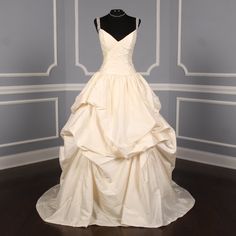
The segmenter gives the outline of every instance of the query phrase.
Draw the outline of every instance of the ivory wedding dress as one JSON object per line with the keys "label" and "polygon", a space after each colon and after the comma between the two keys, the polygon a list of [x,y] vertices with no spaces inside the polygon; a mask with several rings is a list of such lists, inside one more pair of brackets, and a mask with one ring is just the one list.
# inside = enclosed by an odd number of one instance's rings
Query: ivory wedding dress
{"label": "ivory wedding dress", "polygon": [[191,194],[172,180],[172,172],[175,166],[176,154],[176,138],[174,129],[170,126],[160,113],[161,106],[159,98],[152,90],[144,78],[135,70],[132,60],[132,55],[136,40],[138,29],[138,18],[136,18],[136,29],[119,41],[100,27],[100,19],[96,18],[99,29],[99,39],[104,59],[100,68],[90,79],[73,103],[70,116],[60,134],[64,141],[64,146],[60,146],[59,161],[62,171],[59,184],[52,187],[43,194],[37,201],[36,208],[40,216],[44,221],[52,223],[77,227],[86,227],[93,224],[104,226],[124,226],[157,227],[166,225],[187,213],[193,207],[195,200]]}

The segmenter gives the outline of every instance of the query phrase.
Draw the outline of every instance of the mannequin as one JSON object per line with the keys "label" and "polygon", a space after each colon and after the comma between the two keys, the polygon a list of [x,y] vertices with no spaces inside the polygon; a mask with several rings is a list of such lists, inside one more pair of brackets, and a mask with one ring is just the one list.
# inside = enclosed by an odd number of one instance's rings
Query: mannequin
{"label": "mannequin", "polygon": [[[130,33],[135,30],[136,24],[136,18],[131,16],[127,15],[125,11],[121,9],[112,9],[108,14],[102,17],[100,17],[100,27],[112,36],[117,40],[119,41],[129,34]],[[97,31],[98,33],[98,26],[95,17],[94,22]],[[139,19],[138,26],[140,25],[141,21],[141,19]]]}

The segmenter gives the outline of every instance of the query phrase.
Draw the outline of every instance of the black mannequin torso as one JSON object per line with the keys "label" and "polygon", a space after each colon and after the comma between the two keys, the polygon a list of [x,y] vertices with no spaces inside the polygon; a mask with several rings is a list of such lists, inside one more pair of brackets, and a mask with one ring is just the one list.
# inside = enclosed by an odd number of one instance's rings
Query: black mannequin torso
{"label": "black mannequin torso", "polygon": [[[130,33],[135,30],[136,26],[136,18],[128,15],[121,9],[112,9],[108,14],[102,17],[100,17],[100,27],[112,36],[118,41],[122,39]],[[95,17],[94,22],[97,31],[98,33],[98,26]],[[139,19],[138,25],[140,25],[141,21],[141,19]]]}

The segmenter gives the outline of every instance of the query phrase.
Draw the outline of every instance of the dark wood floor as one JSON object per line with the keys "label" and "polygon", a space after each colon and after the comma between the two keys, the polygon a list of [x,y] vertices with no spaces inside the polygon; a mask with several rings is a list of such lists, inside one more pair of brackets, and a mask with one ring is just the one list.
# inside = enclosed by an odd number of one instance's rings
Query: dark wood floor
{"label": "dark wood floor", "polygon": [[158,228],[120,227],[105,227],[94,225],[84,228],[79,228],[59,225],[43,222],[36,211],[35,206],[37,199],[50,187],[58,183],[61,171],[59,166],[58,159],[43,162],[20,167],[13,168],[0,171],[0,236],[7,236],[83,236],[144,236],[227,236],[236,235],[236,170],[211,166],[177,159],[176,162],[176,167],[173,173],[173,178],[175,182],[189,190],[196,200],[195,205],[187,214],[166,226]]}

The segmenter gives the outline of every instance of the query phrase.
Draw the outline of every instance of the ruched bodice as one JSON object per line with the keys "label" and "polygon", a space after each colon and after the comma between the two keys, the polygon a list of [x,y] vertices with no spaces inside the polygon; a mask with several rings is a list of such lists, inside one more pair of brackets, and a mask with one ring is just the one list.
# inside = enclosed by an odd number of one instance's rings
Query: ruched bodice
{"label": "ruched bodice", "polygon": [[136,28],[130,33],[120,40],[116,40],[113,36],[101,28],[100,23],[100,18],[96,18],[97,20],[99,38],[102,51],[103,55],[103,61],[101,66],[99,69],[100,72],[112,74],[129,74],[136,73],[135,67],[134,67],[132,58],[133,54],[134,47],[136,42],[137,33],[138,29],[138,18],[136,18]]}

